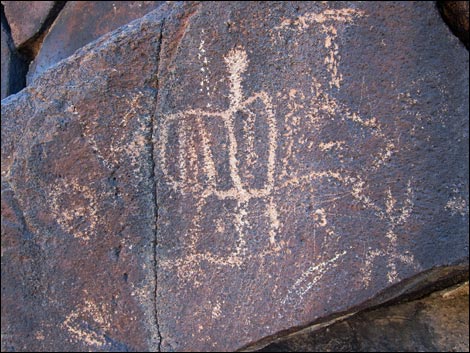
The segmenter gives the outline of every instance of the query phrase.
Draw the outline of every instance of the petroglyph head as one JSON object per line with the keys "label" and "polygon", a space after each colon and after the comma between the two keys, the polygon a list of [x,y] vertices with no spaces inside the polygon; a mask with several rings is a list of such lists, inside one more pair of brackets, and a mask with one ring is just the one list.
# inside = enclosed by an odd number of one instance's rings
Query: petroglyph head
{"label": "petroglyph head", "polygon": [[248,66],[248,60],[246,51],[242,47],[238,47],[228,52],[224,59],[225,62],[231,75],[240,75],[245,72]]}

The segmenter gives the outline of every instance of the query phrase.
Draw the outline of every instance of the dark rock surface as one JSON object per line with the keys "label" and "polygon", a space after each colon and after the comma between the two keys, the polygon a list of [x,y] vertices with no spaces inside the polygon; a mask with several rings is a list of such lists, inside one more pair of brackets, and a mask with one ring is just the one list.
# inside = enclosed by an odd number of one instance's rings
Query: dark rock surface
{"label": "dark rock surface", "polygon": [[27,69],[26,63],[18,53],[13,43],[10,30],[2,9],[1,16],[1,95],[1,99],[17,92],[23,88],[25,84],[24,79]]}
{"label": "dark rock surface", "polygon": [[96,350],[229,351],[245,348],[317,322],[383,302],[415,286],[431,269],[461,266],[468,271],[468,52],[446,27],[433,3],[309,2],[187,2],[163,5],[154,13],[98,40],[35,79],[30,88],[2,101],[2,350]]}
{"label": "dark rock surface", "polygon": [[152,131],[156,97],[161,17],[156,13],[101,39],[91,47],[86,47],[20,93],[2,100],[2,158],[1,162],[2,182],[1,276],[2,280],[2,351],[150,351],[159,345],[155,325],[154,287],[155,204],[153,188]]}
{"label": "dark rock surface", "polygon": [[469,294],[468,283],[453,289],[435,293],[426,298],[406,303],[364,312],[320,330],[300,334],[270,345],[258,352],[407,352],[469,352],[468,334],[469,318]]}
{"label": "dark rock surface", "polygon": [[462,41],[469,50],[470,42],[469,38],[470,34],[470,1],[438,1],[438,6],[444,19],[451,29]]}
{"label": "dark rock surface", "polygon": [[27,80],[29,84],[42,72],[58,62],[74,53],[76,50],[105,34],[116,29],[121,26],[143,16],[161,5],[164,1],[68,1],[51,28],[44,41],[38,55],[32,63],[29,71]]}
{"label": "dark rock surface", "polygon": [[158,316],[163,350],[233,350],[343,312],[352,311],[377,295],[433,267],[468,261],[468,52],[449,31],[433,3],[409,2],[324,3],[314,2],[264,3],[197,3],[184,9],[173,21],[166,21],[163,37],[159,82],[156,163],[158,219]]}

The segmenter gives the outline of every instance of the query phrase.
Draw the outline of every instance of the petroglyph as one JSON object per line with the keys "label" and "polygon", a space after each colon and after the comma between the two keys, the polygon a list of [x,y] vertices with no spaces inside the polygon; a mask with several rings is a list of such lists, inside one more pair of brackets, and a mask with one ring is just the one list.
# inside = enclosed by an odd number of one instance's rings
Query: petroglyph
{"label": "petroglyph", "polygon": [[[363,254],[365,283],[369,283],[374,261],[379,255],[388,257],[388,278],[392,282],[398,278],[394,263],[400,260],[414,267],[412,254],[397,255],[397,227],[404,225],[411,214],[413,193],[410,184],[402,209],[396,210],[396,200],[389,191],[383,195],[385,207],[368,195],[369,187],[360,173],[368,171],[348,168],[344,155],[355,141],[346,139],[318,141],[311,138],[319,135],[314,131],[320,131],[330,123],[356,127],[363,134],[369,136],[377,147],[370,154],[369,170],[374,171],[386,165],[393,156],[397,143],[384,132],[378,119],[374,117],[365,118],[333,96],[334,91],[341,88],[342,75],[339,69],[340,59],[336,23],[350,24],[355,19],[365,15],[361,10],[343,9],[306,14],[294,20],[284,20],[275,30],[278,34],[290,30],[305,32],[316,24],[325,35],[323,46],[326,50],[324,62],[329,79],[325,84],[312,75],[310,93],[291,87],[275,94],[289,109],[285,116],[278,118],[270,95],[262,90],[247,96],[243,89],[243,79],[249,64],[248,55],[243,47],[237,47],[226,54],[224,60],[227,68],[230,91],[228,109],[217,110],[208,103],[207,109],[189,109],[165,115],[159,127],[158,149],[160,165],[164,181],[173,192],[195,200],[195,211],[185,235],[185,252],[181,257],[161,260],[159,265],[176,271],[180,280],[190,280],[196,287],[200,285],[200,265],[204,262],[219,266],[239,267],[246,261],[259,261],[268,255],[279,256],[290,240],[282,237],[282,225],[279,206],[276,201],[276,195],[288,195],[298,189],[315,196],[314,181],[341,184],[345,192],[314,199],[311,214],[314,256],[316,260],[309,270],[296,280],[284,299],[284,303],[290,302],[292,298],[304,296],[347,251],[341,251],[340,235],[335,232],[335,214],[327,211],[322,205],[331,204],[342,197],[350,196],[365,209],[373,212],[376,218],[387,223],[386,237],[388,244],[385,251],[371,249]],[[216,218],[212,233],[222,236],[234,228],[236,235],[233,247],[222,255],[209,250],[200,250],[199,244],[204,239],[205,206],[215,201],[234,201],[228,213],[232,219]],[[297,152],[302,145],[323,155],[337,155],[339,160],[337,169],[298,168]],[[262,248],[254,251],[248,247],[247,234],[254,228],[250,206],[251,202],[261,202],[268,225]],[[264,118],[267,128],[267,153],[263,156],[256,152],[255,144],[259,137],[255,135],[254,124]],[[255,187],[248,184],[254,168],[264,171],[264,183]],[[206,75],[205,42],[201,40],[198,54]],[[318,249],[325,254],[317,251],[316,233],[321,229],[322,235]],[[226,168],[229,180],[222,183],[221,169]],[[336,250],[331,258],[327,258],[325,250],[334,246]],[[243,119],[237,130],[237,113],[242,113]],[[205,75],[202,84],[205,88],[210,83]],[[245,148],[244,161],[240,157],[240,148]],[[213,126],[220,126],[215,139]],[[282,124],[282,134],[277,124]],[[309,170],[302,174],[297,170]]]}
{"label": "petroglyph", "polygon": [[414,196],[413,190],[411,186],[411,180],[407,184],[406,196],[400,209],[396,206],[397,201],[392,194],[390,189],[387,190],[386,197],[385,211],[377,212],[380,218],[387,222],[386,238],[388,243],[385,250],[376,250],[368,249],[365,261],[365,266],[361,269],[363,273],[366,287],[370,284],[372,272],[372,265],[376,257],[387,259],[387,269],[388,267],[387,278],[390,284],[398,281],[399,277],[396,268],[396,262],[399,261],[412,267],[416,266],[413,254],[407,251],[400,253],[397,248],[398,239],[397,230],[398,227],[405,225],[413,210],[414,204],[413,200]]}
{"label": "petroglyph", "polygon": [[67,316],[62,325],[62,327],[68,331],[75,340],[81,341],[89,346],[102,347],[106,344],[106,340],[105,333],[111,329],[110,322],[109,309],[106,303],[97,304],[92,301],[87,299],[84,304],[80,305]]}
{"label": "petroglyph", "polygon": [[300,299],[302,299],[306,293],[310,291],[321,279],[327,271],[332,269],[337,266],[337,261],[347,253],[347,250],[337,254],[329,260],[311,266],[305,271],[301,275],[296,281],[293,285],[288,291],[286,296],[281,302],[282,305],[291,304],[295,304],[295,301],[300,302]]}
{"label": "petroglyph", "polygon": [[[108,170],[114,172],[123,162],[123,157],[127,157],[134,176],[139,179],[137,183],[142,179],[141,159],[146,149],[150,147],[148,143],[149,135],[149,128],[151,119],[150,114],[145,114],[147,110],[146,97],[144,93],[139,91],[124,101],[122,114],[119,120],[112,120],[106,123],[110,125],[109,132],[109,138],[112,142],[99,143],[96,137],[96,132],[102,123],[99,119],[104,118],[97,115],[90,119],[83,118],[78,107],[71,104],[65,109],[68,113],[73,115],[82,128],[82,135],[86,144],[91,148],[94,157]],[[85,183],[77,178],[65,178],[58,180],[48,186],[51,202],[51,209],[58,223],[63,230],[84,242],[88,242],[95,234],[100,223],[97,215],[99,206],[103,198],[110,196],[107,192],[99,195],[93,190],[93,186]],[[131,136],[121,133],[121,129],[129,124],[136,124]],[[134,118],[139,114],[139,120]],[[69,202],[63,201],[69,198]]]}
{"label": "petroglyph", "polygon": [[218,319],[220,316],[222,312],[221,311],[221,303],[218,301],[217,301],[212,310],[212,318],[214,319]]}
{"label": "petroglyph", "polygon": [[[99,205],[96,194],[89,186],[81,185],[76,178],[68,182],[63,179],[51,186],[50,196],[52,212],[53,212],[58,223],[64,231],[87,243],[95,233],[98,222],[98,218],[97,214]],[[65,198],[69,198],[69,202],[64,202],[70,206],[66,208],[63,205]]]}
{"label": "petroglyph", "polygon": [[339,89],[342,79],[342,75],[339,71],[339,64],[341,57],[339,53],[339,47],[337,43],[338,32],[336,26],[337,23],[350,23],[358,17],[364,16],[364,12],[360,10],[348,8],[342,9],[327,9],[320,13],[307,13],[298,17],[297,19],[287,19],[282,22],[280,26],[276,27],[275,30],[293,29],[299,32],[303,32],[307,30],[313,25],[318,25],[314,28],[317,30],[320,29],[325,35],[324,45],[328,53],[324,60],[327,70],[331,75],[331,79],[329,83],[330,87],[335,87]]}
{"label": "petroglyph", "polygon": [[[127,98],[123,106],[127,108],[123,113],[115,128],[110,131],[111,139],[111,144],[104,146],[100,146],[95,137],[95,132],[100,124],[97,116],[92,119],[82,119],[78,110],[74,106],[70,106],[68,111],[78,116],[78,120],[82,127],[83,131],[83,136],[94,152],[99,161],[109,170],[115,170],[122,161],[121,159],[123,154],[129,156],[136,175],[140,174],[141,166],[139,159],[145,150],[146,140],[146,135],[148,135],[148,128],[151,119],[150,114],[141,114],[146,113],[148,104],[144,93],[139,91],[134,94],[129,98]],[[125,128],[139,114],[143,115],[139,121],[139,125],[130,137],[124,134],[120,134],[120,129]]]}
{"label": "petroglyph", "polygon": [[[266,203],[266,215],[270,221],[270,225],[268,238],[270,246],[275,250],[279,250],[279,244],[276,238],[276,233],[279,226],[278,213],[272,195],[274,184],[274,174],[278,131],[270,97],[263,91],[256,93],[248,98],[244,98],[242,87],[242,75],[246,71],[248,64],[247,54],[243,49],[237,48],[228,53],[225,59],[229,74],[230,88],[230,104],[227,110],[218,112],[197,110],[189,110],[166,116],[160,131],[160,158],[162,162],[162,169],[165,179],[175,192],[186,194],[202,193],[201,198],[197,206],[197,214],[201,214],[207,200],[211,195],[220,200],[236,200],[236,205],[233,220],[238,236],[236,250],[226,259],[215,258],[209,254],[198,254],[210,262],[221,264],[240,265],[246,252],[246,242],[244,238],[244,229],[250,226],[246,218],[248,211],[248,205],[251,199],[263,199]],[[240,111],[247,112],[251,120],[244,124],[248,124],[255,119],[249,106],[258,101],[262,103],[267,119],[268,131],[268,148],[267,173],[264,186],[259,188],[249,187],[243,183],[237,155],[238,147],[238,142],[235,135],[234,120],[235,114]],[[224,190],[217,187],[216,182],[218,176],[206,126],[215,119],[222,121],[228,138],[228,157],[229,171],[232,187]],[[179,175],[175,176],[170,171],[167,153],[170,124],[178,124],[179,152],[177,157]],[[202,143],[203,172],[207,179],[207,186],[203,191],[197,179],[199,170],[188,167],[191,162],[195,167],[197,155],[192,145],[197,133]],[[199,128],[197,132],[192,132],[183,125],[188,118],[194,118]],[[199,222],[196,220],[193,230],[194,234],[198,234]],[[253,143],[254,137],[248,137],[249,143]],[[193,151],[188,157],[186,150]],[[204,122],[203,117],[210,121]],[[252,159],[249,164],[255,164]],[[189,139],[192,134],[193,140]],[[188,172],[192,169],[193,173]]]}
{"label": "petroglyph", "polygon": [[[205,45],[205,39],[201,38],[199,46],[198,58],[201,63],[201,71],[203,75],[203,79],[200,83],[200,87],[198,91],[203,92],[209,97],[211,94],[211,89],[210,85],[209,76],[210,70],[209,63],[204,45]],[[201,29],[201,36],[204,37],[204,29]],[[211,103],[207,103],[207,108],[211,108]]]}
{"label": "petroglyph", "polygon": [[334,149],[340,150],[342,149],[344,144],[345,144],[345,141],[332,141],[325,143],[326,142],[322,142],[319,144],[319,148],[323,151],[328,151]]}
{"label": "petroglyph", "polygon": [[452,215],[459,215],[463,217],[469,214],[469,207],[466,200],[463,198],[459,196],[453,196],[447,203],[445,207],[446,210],[450,211]]}

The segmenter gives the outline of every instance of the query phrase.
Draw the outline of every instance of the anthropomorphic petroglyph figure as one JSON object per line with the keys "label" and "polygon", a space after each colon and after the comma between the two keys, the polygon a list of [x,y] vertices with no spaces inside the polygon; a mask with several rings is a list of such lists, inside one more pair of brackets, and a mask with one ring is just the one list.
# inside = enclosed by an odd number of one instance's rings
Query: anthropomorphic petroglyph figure
{"label": "anthropomorphic petroglyph figure", "polygon": [[[248,61],[246,52],[240,48],[236,48],[228,53],[225,60],[229,74],[230,86],[230,103],[228,109],[220,111],[189,110],[166,116],[160,131],[160,148],[163,173],[168,183],[174,191],[184,194],[194,193],[200,196],[197,206],[197,211],[199,215],[208,197],[213,196],[220,200],[233,200],[237,202],[233,216],[233,220],[238,236],[236,250],[226,258],[222,259],[206,254],[202,257],[211,262],[238,265],[242,263],[246,247],[244,236],[245,228],[250,226],[245,218],[250,200],[259,199],[265,202],[266,206],[265,212],[270,221],[268,238],[269,246],[275,249],[280,248],[275,234],[279,226],[278,215],[272,196],[274,185],[274,172],[276,160],[276,151],[278,132],[271,99],[266,92],[262,91],[248,97],[244,96],[242,86],[242,75],[247,70]],[[248,186],[244,183],[237,154],[239,142],[236,135],[234,124],[236,112],[253,113],[249,107],[257,102],[264,107],[268,128],[268,152],[266,164],[267,173],[264,185],[258,188]],[[227,138],[229,174],[232,186],[228,189],[223,189],[217,185],[218,172],[215,166],[216,162],[211,151],[211,144],[207,126],[216,119],[222,122]],[[171,174],[168,157],[169,129],[171,124],[176,124],[179,148],[177,173]],[[207,183],[202,187],[198,181],[198,173],[194,173],[190,169],[195,167],[198,152],[202,155],[203,166],[199,172],[205,175]],[[189,125],[184,123],[189,119],[194,119],[199,130],[191,133]],[[202,143],[201,151],[193,151],[195,133]],[[197,236],[198,219],[193,230]]]}

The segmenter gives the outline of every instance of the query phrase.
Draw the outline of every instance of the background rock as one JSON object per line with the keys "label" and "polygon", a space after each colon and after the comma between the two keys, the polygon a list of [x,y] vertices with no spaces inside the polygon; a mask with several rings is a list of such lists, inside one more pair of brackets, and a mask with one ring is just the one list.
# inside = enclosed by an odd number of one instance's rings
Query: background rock
{"label": "background rock", "polygon": [[10,29],[7,22],[2,7],[1,18],[1,99],[17,92],[23,88],[25,84],[24,79],[27,70],[27,66],[25,61],[18,53],[13,43],[11,36]]}
{"label": "background rock", "polygon": [[294,336],[260,350],[260,352],[386,352],[411,351],[428,352],[434,351],[449,352],[464,352],[469,350],[468,336],[469,314],[469,294],[468,283],[457,288],[436,293],[426,298],[406,303],[364,312],[320,330]]}
{"label": "background rock", "polygon": [[[468,53],[448,30],[433,3],[421,2],[182,2],[165,4],[147,16],[102,37],[33,79],[30,87],[2,101],[2,350],[94,350],[231,351],[268,343],[285,334],[386,302],[438,278],[454,278],[456,273],[468,275]],[[65,8],[49,35],[62,28],[64,48],[79,38],[80,15],[67,19]],[[95,11],[93,24],[106,23]]]}
{"label": "background rock", "polygon": [[456,36],[460,38],[467,48],[469,50],[469,42],[470,30],[469,26],[470,18],[470,1],[438,1],[438,5],[442,15],[444,19]]}
{"label": "background rock", "polygon": [[23,46],[34,37],[38,37],[47,28],[54,16],[63,6],[65,2],[63,1],[2,1],[6,17],[10,26],[13,40],[16,47],[19,48]]}
{"label": "background rock", "polygon": [[68,1],[51,28],[44,41],[38,55],[31,65],[27,80],[28,84],[32,82],[39,74],[56,63],[72,54],[78,49],[105,34],[148,13],[162,4],[163,1]]}

